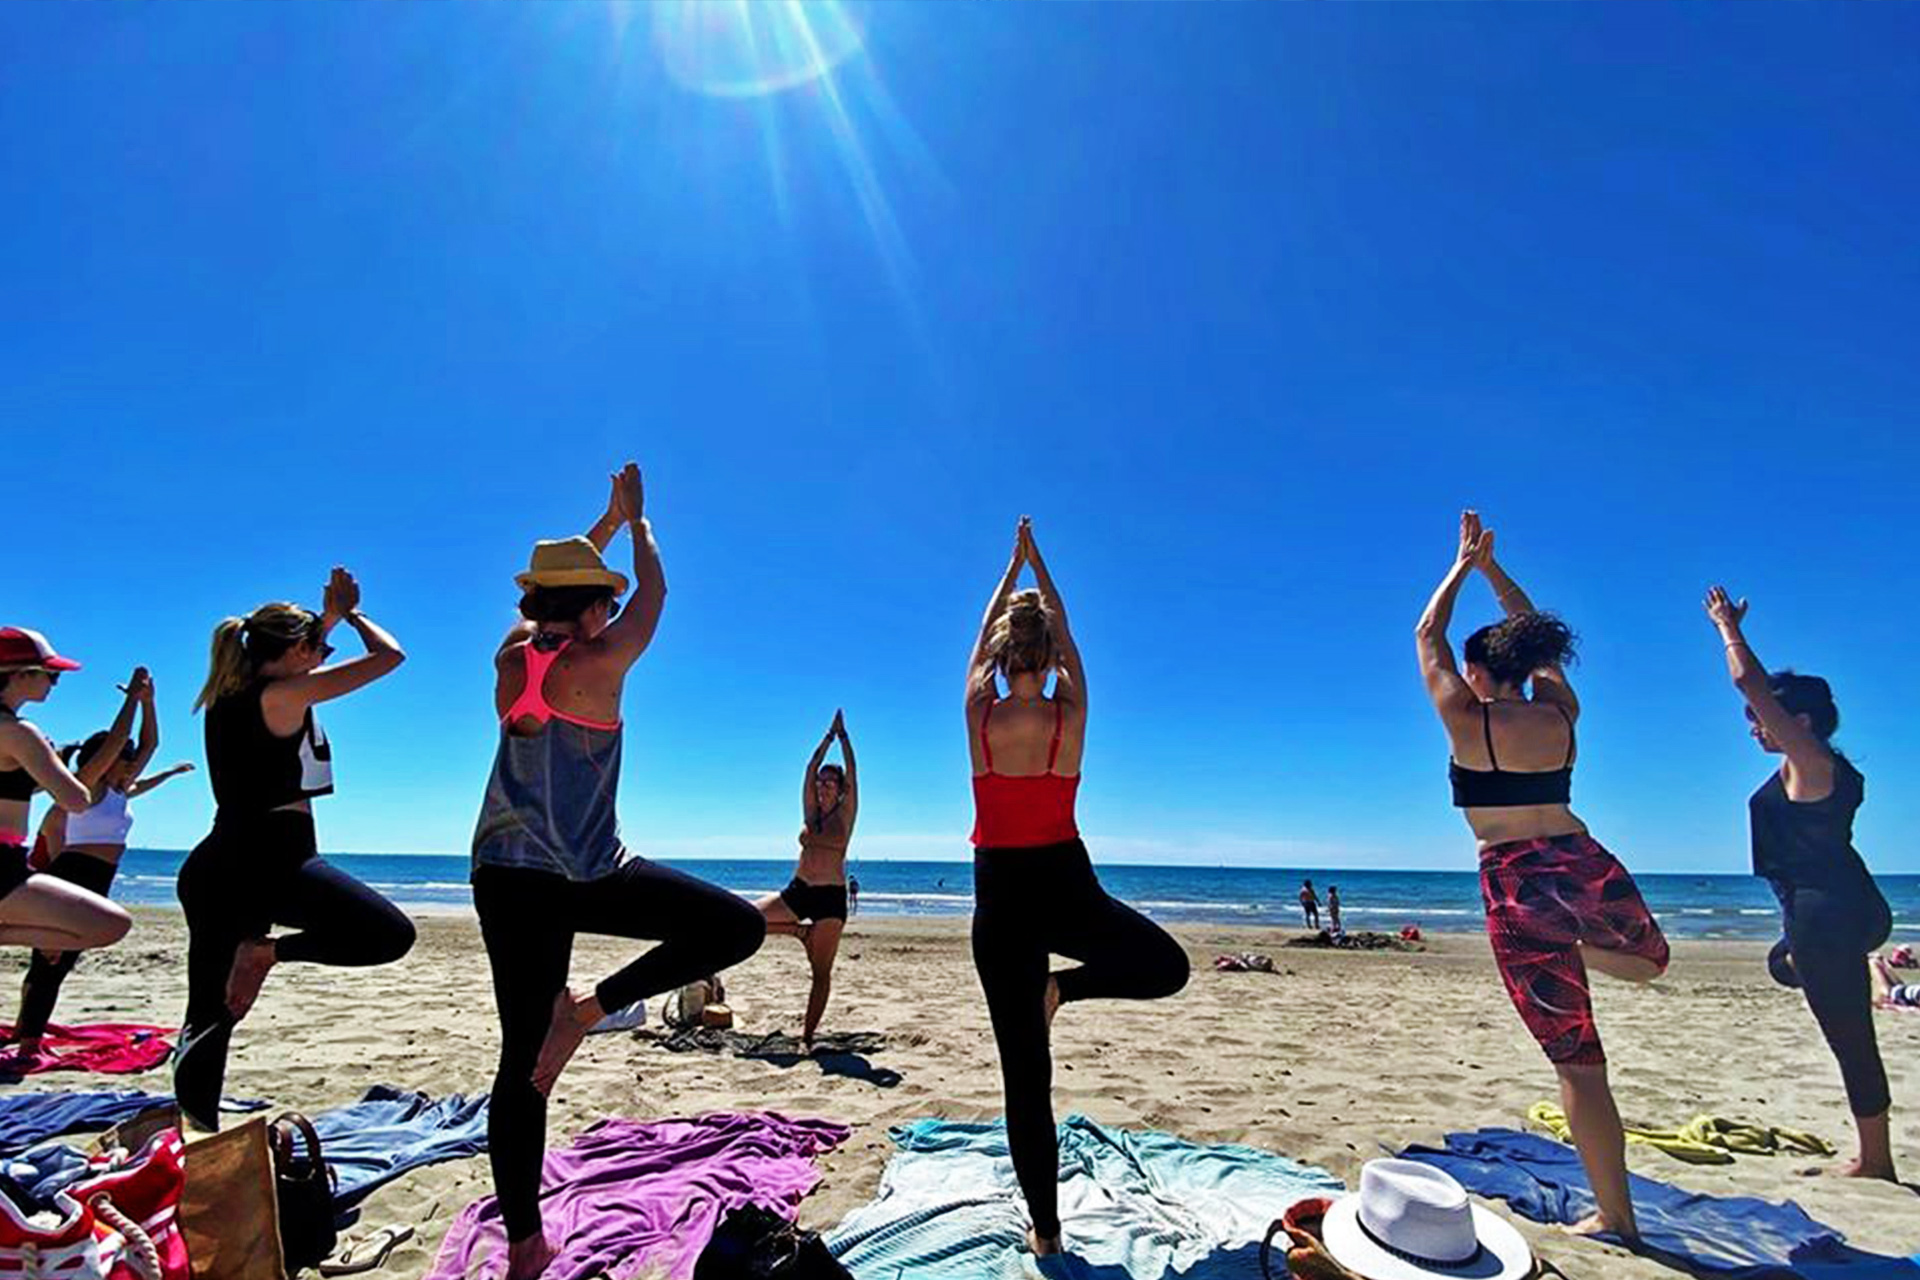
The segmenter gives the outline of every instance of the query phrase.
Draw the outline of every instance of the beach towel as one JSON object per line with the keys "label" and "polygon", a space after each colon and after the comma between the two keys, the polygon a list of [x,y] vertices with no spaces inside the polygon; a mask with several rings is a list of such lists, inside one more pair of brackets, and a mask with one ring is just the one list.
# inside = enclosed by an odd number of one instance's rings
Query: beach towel
{"label": "beach towel", "polygon": [[[1050,1276],[1097,1275],[1146,1280],[1259,1280],[1259,1245],[1271,1221],[1304,1197],[1340,1193],[1343,1183],[1323,1170],[1247,1146],[1199,1144],[1162,1132],[1112,1129],[1076,1113],[1060,1124],[1060,1215],[1072,1259],[1048,1264]],[[889,1131],[899,1151],[886,1166],[877,1199],[849,1214],[827,1237],[834,1253],[861,1280],[997,1280],[1028,1276],[1025,1234],[1029,1221],[1008,1154],[1004,1125],[924,1119]]]}
{"label": "beach towel", "polygon": [[[1801,1131],[1701,1114],[1676,1130],[1625,1126],[1626,1141],[1651,1146],[1686,1162],[1700,1164],[1731,1164],[1736,1154],[1776,1155],[1781,1154],[1828,1157],[1836,1154],[1835,1148],[1823,1139]],[[1572,1142],[1571,1130],[1562,1108],[1550,1101],[1537,1102],[1528,1112],[1529,1121],[1545,1129],[1561,1142]]]}
{"label": "beach towel", "polygon": [[[798,1037],[785,1032],[750,1034],[728,1029],[691,1026],[664,1032],[641,1032],[639,1038],[650,1041],[672,1052],[705,1051],[726,1053],[745,1058],[805,1058],[810,1053]],[[821,1033],[815,1040],[811,1055],[884,1053],[888,1047],[887,1036],[873,1032],[846,1032],[842,1033]]]}
{"label": "beach towel", "polygon": [[[1873,1254],[1848,1246],[1839,1232],[1818,1222],[1793,1203],[1776,1204],[1751,1197],[1721,1197],[1691,1192],[1660,1181],[1630,1174],[1631,1193],[1642,1238],[1634,1250],[1673,1267],[1717,1280],[1920,1280],[1920,1260]],[[1575,1150],[1538,1135],[1497,1128],[1446,1135],[1444,1149],[1414,1146],[1401,1154],[1447,1171],[1473,1193],[1506,1200],[1515,1212],[1542,1223],[1572,1223],[1592,1213],[1595,1203]]]}
{"label": "beach towel", "polygon": [[[624,1119],[601,1120],[588,1128],[565,1150],[547,1152],[543,1171],[541,1203],[545,1231],[559,1251],[542,1280],[631,1280],[649,1266],[664,1267],[670,1280],[687,1280],[720,1218],[730,1209],[754,1203],[792,1217],[799,1202],[819,1178],[813,1158],[845,1141],[850,1129],[834,1122],[753,1112],[647,1122]],[[427,1280],[495,1280],[504,1273],[505,1242],[495,1198],[488,1195],[464,1208],[449,1231]]]}
{"label": "beach towel", "polygon": [[[9,1156],[59,1136],[71,1133],[106,1130],[149,1109],[173,1104],[172,1094],[154,1094],[135,1091],[25,1092],[0,1096],[0,1156]],[[268,1104],[259,1100],[222,1099],[221,1111],[243,1113],[264,1110]]]}
{"label": "beach towel", "polygon": [[77,1132],[105,1130],[150,1108],[172,1103],[172,1096],[135,1091],[24,1093],[0,1096],[0,1155],[11,1155],[58,1136]]}
{"label": "beach towel", "polygon": [[310,1118],[323,1144],[325,1157],[337,1177],[333,1198],[335,1210],[342,1218],[350,1217],[352,1208],[375,1189],[422,1165],[479,1154],[486,1150],[487,1096],[448,1095],[436,1101],[424,1093],[408,1092],[377,1084],[357,1103],[326,1111]]}
{"label": "beach towel", "polygon": [[[102,1024],[79,1026],[48,1025],[43,1036],[40,1057],[21,1067],[9,1062],[5,1068],[8,1074],[27,1075],[59,1070],[73,1070],[109,1074],[130,1074],[152,1069],[168,1059],[173,1047],[168,1038],[177,1033],[175,1028],[134,1024]],[[11,1042],[14,1032],[12,1025],[0,1025],[0,1036]]]}

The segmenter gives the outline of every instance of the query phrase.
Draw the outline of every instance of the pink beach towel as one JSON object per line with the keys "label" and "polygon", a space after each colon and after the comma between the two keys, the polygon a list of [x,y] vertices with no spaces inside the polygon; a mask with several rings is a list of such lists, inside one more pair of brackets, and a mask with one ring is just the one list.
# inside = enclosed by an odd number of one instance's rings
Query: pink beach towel
{"label": "pink beach towel", "polygon": [[[666,1266],[670,1280],[686,1280],[724,1212],[753,1202],[791,1216],[819,1176],[812,1159],[847,1139],[849,1128],[829,1121],[752,1112],[646,1122],[623,1119],[602,1120],[589,1127],[565,1150],[546,1153],[541,1198],[544,1230],[559,1251],[544,1280],[630,1280],[648,1266]],[[455,1219],[425,1280],[496,1280],[505,1273],[506,1246],[495,1197],[489,1195],[471,1204]]]}
{"label": "pink beach towel", "polygon": [[[60,1070],[72,1070],[108,1074],[130,1074],[149,1070],[163,1063],[173,1051],[168,1038],[175,1034],[176,1028],[131,1024],[95,1024],[84,1026],[49,1025],[44,1033],[40,1057],[25,1065],[8,1056],[0,1065],[9,1074],[25,1075]],[[10,1042],[14,1033],[11,1025],[0,1025],[0,1036]]]}

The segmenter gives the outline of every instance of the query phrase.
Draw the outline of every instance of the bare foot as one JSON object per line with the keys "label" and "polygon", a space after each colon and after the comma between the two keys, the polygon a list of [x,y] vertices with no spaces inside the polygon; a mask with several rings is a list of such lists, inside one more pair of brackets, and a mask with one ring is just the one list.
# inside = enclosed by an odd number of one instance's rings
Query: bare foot
{"label": "bare foot", "polygon": [[236,951],[226,990],[226,1001],[230,1012],[236,1020],[244,1018],[256,1002],[268,973],[278,960],[272,938],[259,938],[241,942]]}
{"label": "bare foot", "polygon": [[541,1048],[532,1076],[535,1087],[542,1095],[548,1095],[562,1072],[585,1037],[587,1030],[597,1018],[587,1016],[591,1008],[597,1008],[597,1003],[592,997],[580,998],[570,988],[556,997],[548,1031]]}
{"label": "bare foot", "polygon": [[1045,1013],[1047,1025],[1050,1028],[1062,1002],[1057,976],[1049,975],[1045,995]]}
{"label": "bare foot", "polygon": [[1869,1165],[1860,1158],[1856,1157],[1839,1165],[1806,1167],[1797,1171],[1803,1176],[1815,1176],[1870,1179],[1894,1182],[1898,1181],[1894,1167],[1890,1164],[1880,1165]]}
{"label": "bare foot", "polygon": [[1565,1225],[1562,1229],[1566,1234],[1589,1237],[1605,1234],[1614,1236],[1626,1242],[1632,1242],[1638,1238],[1637,1229],[1633,1227],[1621,1228],[1610,1222],[1603,1213],[1596,1212],[1574,1223]]}
{"label": "bare foot", "polygon": [[541,1232],[520,1241],[509,1244],[509,1259],[506,1280],[538,1280],[556,1255],[556,1251],[548,1242]]}
{"label": "bare foot", "polygon": [[1057,1234],[1045,1238],[1039,1237],[1034,1228],[1029,1227],[1026,1234],[1026,1242],[1031,1252],[1036,1256],[1050,1256],[1060,1254],[1064,1252],[1061,1236]]}

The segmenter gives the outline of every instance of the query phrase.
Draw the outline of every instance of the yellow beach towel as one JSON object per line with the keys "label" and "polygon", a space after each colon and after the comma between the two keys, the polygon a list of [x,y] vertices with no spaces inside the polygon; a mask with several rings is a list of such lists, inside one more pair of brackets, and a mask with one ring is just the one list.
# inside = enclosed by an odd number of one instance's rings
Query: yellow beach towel
{"label": "yellow beach towel", "polygon": [[[1821,1138],[1800,1131],[1703,1115],[1676,1129],[1655,1129],[1627,1126],[1624,1131],[1628,1141],[1649,1145],[1685,1161],[1698,1164],[1722,1164],[1732,1162],[1735,1154],[1773,1155],[1786,1153],[1826,1157],[1835,1155],[1835,1148]],[[1571,1131],[1561,1107],[1543,1100],[1530,1109],[1527,1119],[1562,1141],[1571,1141]]]}

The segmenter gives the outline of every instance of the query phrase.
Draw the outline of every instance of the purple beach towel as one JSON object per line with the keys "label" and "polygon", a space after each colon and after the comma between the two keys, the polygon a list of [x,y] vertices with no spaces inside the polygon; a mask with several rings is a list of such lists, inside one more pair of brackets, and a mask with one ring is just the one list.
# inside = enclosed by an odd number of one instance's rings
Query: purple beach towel
{"label": "purple beach towel", "polygon": [[[752,1202],[791,1217],[819,1176],[812,1159],[847,1139],[848,1127],[825,1120],[787,1118],[774,1113],[724,1114],[649,1122],[610,1118],[591,1125],[565,1150],[547,1152],[543,1168],[541,1203],[545,1232],[558,1251],[545,1280],[630,1280],[647,1267],[665,1265],[672,1280],[685,1280],[725,1212]],[[505,1271],[506,1245],[495,1197],[489,1195],[467,1206],[456,1219],[426,1280],[497,1280]]]}

